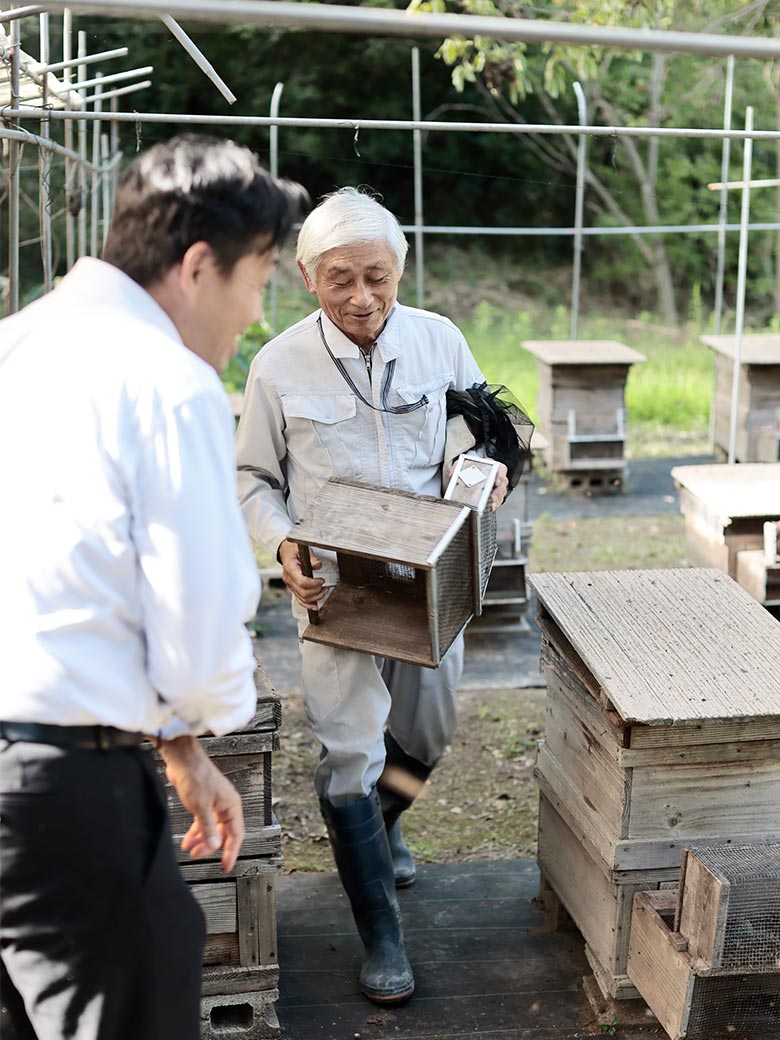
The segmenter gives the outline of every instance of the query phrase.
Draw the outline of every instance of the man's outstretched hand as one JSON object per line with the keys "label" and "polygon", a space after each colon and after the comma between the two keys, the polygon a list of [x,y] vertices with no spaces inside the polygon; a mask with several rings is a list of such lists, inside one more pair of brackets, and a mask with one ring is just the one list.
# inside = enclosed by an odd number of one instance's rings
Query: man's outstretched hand
{"label": "man's outstretched hand", "polygon": [[222,847],[222,868],[226,873],[233,869],[243,840],[245,831],[241,798],[233,785],[210,760],[195,737],[183,736],[169,741],[162,741],[158,748],[164,760],[168,779],[175,789],[183,805],[194,817],[193,822],[182,841],[181,848],[194,859],[212,856]]}

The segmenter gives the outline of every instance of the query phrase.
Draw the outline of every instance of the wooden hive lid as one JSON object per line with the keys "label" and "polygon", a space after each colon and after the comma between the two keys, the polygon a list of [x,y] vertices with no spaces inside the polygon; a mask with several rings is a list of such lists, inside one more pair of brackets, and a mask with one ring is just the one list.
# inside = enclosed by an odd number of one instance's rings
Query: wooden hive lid
{"label": "wooden hive lid", "polygon": [[[740,356],[741,363],[746,364],[769,365],[780,365],[780,334],[768,334],[751,334],[742,336],[742,346]],[[736,351],[736,337],[732,335],[702,335],[700,341],[716,352],[733,359]]]}
{"label": "wooden hive lid", "polygon": [[780,519],[780,463],[746,463],[733,465],[719,464],[674,467],[671,471],[672,478],[698,499],[727,526],[735,518],[755,518]]}
{"label": "wooden hive lid", "polygon": [[462,504],[396,490],[372,487],[361,483],[342,480],[329,480],[312,499],[307,514],[298,521],[288,536],[291,541],[372,558],[393,561],[424,569],[432,567],[443,550],[468,517],[471,510]]}
{"label": "wooden hive lid", "polygon": [[686,569],[535,574],[529,578],[544,609],[549,613],[600,686],[602,692],[624,721],[658,725],[706,720],[780,717],[780,625],[761,605],[720,570]]}
{"label": "wooden hive lid", "polygon": [[547,365],[628,365],[646,360],[645,356],[633,349],[617,341],[609,340],[527,340],[522,342],[525,349]]}

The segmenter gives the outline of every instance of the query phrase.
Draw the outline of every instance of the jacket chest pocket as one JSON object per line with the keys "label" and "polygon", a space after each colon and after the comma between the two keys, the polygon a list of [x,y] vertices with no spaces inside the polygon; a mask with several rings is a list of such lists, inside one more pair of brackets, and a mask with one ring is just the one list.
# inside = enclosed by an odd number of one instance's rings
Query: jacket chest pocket
{"label": "jacket chest pocket", "polygon": [[421,468],[440,465],[444,456],[446,429],[446,392],[451,383],[449,375],[443,375],[423,383],[396,387],[395,392],[398,399],[395,404],[413,404],[427,396],[427,404],[396,418],[401,419],[406,436],[403,451],[408,465]]}
{"label": "jacket chest pocket", "polygon": [[281,400],[286,422],[286,437],[288,454],[296,465],[321,482],[331,476],[350,476],[354,474],[361,447],[356,421],[356,402],[353,394],[282,394]]}

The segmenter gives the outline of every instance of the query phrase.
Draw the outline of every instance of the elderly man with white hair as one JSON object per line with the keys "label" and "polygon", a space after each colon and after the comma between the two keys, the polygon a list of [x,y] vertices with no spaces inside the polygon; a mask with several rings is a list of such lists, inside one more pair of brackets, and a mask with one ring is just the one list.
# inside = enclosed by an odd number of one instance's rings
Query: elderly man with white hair
{"label": "elderly man with white hair", "polygon": [[[238,434],[239,492],[250,535],[282,563],[284,580],[293,594],[293,612],[301,633],[308,623],[307,608],[316,608],[325,590],[339,579],[334,561],[313,558],[314,578],[303,575],[297,546],[286,538],[318,489],[332,476],[428,495],[441,495],[448,389],[464,390],[484,380],[462,334],[446,317],[398,304],[397,293],[408,246],[397,219],[371,196],[345,187],[325,198],[304,222],[298,238],[297,261],[308,291],[317,296],[319,308],[266,345],[252,362]],[[359,985],[369,999],[384,1004],[405,1001],[414,991],[414,978],[405,952],[395,888],[414,883],[414,861],[401,836],[400,815],[412,802],[452,738],[456,722],[455,694],[464,661],[462,635],[435,671],[308,642],[301,642],[303,691],[306,711],[322,750],[314,781],[337,864],[366,952]],[[494,509],[504,497],[507,482],[503,476],[494,492]]]}

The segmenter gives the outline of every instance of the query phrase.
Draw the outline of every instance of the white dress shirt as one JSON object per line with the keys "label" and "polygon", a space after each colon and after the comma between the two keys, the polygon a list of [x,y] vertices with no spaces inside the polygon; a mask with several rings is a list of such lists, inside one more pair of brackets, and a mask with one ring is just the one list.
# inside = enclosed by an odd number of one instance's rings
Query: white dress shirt
{"label": "white dress shirt", "polygon": [[[440,496],[446,429],[446,392],[449,388],[464,389],[484,379],[461,333],[446,317],[397,304],[371,351],[371,373],[359,348],[320,311],[314,312],[266,345],[255,358],[250,370],[237,437],[240,500],[250,534],[273,556],[315,493],[331,477],[353,479],[369,484]],[[413,403],[427,396],[427,405],[402,415],[372,410],[356,396],[323,345],[317,322],[320,317],[329,350],[343,363],[356,387],[373,404],[380,407],[388,363],[395,359],[395,367],[387,404],[394,406]],[[330,585],[337,576],[328,554],[317,553],[325,561],[319,574]]]}
{"label": "white dress shirt", "polygon": [[251,718],[255,703],[252,646],[243,623],[254,613],[259,592],[256,568],[236,500],[232,416],[225,390],[211,367],[185,347],[171,319],[143,289],[112,265],[83,258],[52,293],[0,324],[0,629],[0,719],[67,725],[103,724],[171,737],[184,733],[228,732]]}

